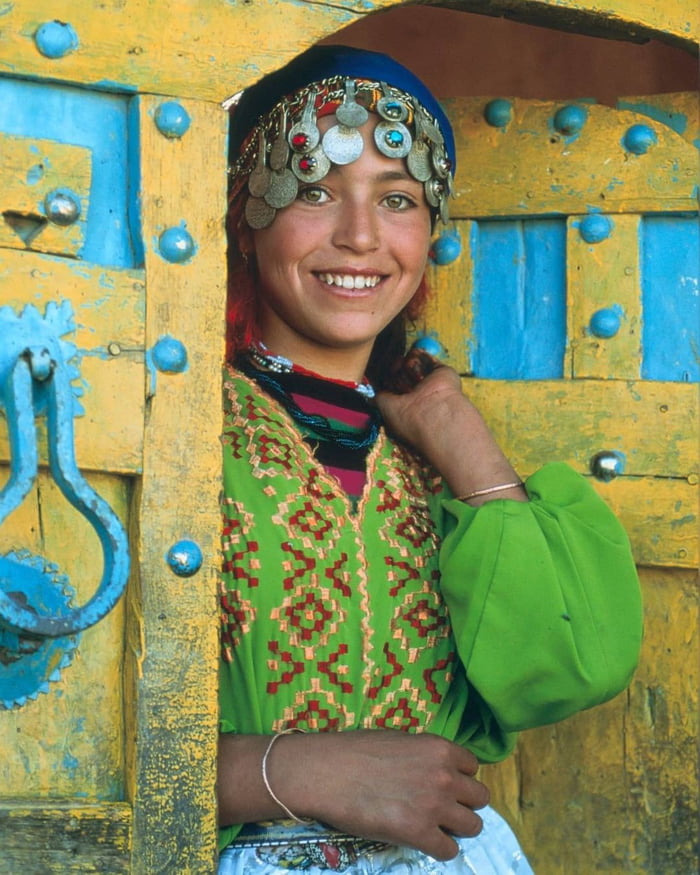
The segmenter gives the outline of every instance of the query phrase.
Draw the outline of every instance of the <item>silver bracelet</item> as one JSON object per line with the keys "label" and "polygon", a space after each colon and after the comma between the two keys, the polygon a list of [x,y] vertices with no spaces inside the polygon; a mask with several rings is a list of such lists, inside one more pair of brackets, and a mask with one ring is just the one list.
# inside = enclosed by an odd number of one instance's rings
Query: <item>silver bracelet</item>
{"label": "silver bracelet", "polygon": [[268,758],[275,743],[281,736],[296,733],[304,733],[304,730],[291,728],[279,732],[272,737],[267,747],[262,759],[261,769],[263,782],[267,791],[276,804],[282,808],[290,818],[298,823],[309,824],[314,822],[313,818],[301,818],[294,814],[277,796],[272,789],[267,773],[267,766]]}
{"label": "silver bracelet", "polygon": [[523,481],[517,481],[498,485],[477,490],[462,496],[458,496],[456,500],[463,501],[467,501],[477,497],[494,493],[517,487],[523,487]]}

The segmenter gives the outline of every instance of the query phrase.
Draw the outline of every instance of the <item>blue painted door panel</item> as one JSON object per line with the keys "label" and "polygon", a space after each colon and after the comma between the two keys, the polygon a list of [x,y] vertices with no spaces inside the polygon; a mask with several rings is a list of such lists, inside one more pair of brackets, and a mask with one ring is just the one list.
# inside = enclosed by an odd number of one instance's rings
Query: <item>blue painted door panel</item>
{"label": "blue painted door panel", "polygon": [[[138,128],[132,115],[129,95],[91,92],[77,88],[4,78],[0,82],[0,131],[11,135],[53,140],[89,148],[92,153],[92,177],[85,242],[79,253],[80,258],[96,264],[115,267],[140,267],[143,263],[138,217]],[[2,204],[3,210],[12,206]]]}
{"label": "blue painted door panel", "polygon": [[472,351],[472,366],[476,376],[497,379],[550,379],[562,377],[566,337],[566,220],[542,218],[525,221],[484,221],[475,223],[471,243],[475,266],[473,301],[475,347]]}
{"label": "blue painted door panel", "polygon": [[[553,379],[562,377],[567,340],[566,320],[566,219],[533,217],[526,220],[495,220],[474,222],[470,243],[474,267],[472,306],[475,339],[470,353],[474,376],[496,379]],[[640,288],[643,327],[640,377],[660,381],[700,381],[700,304],[699,300],[700,232],[697,216],[643,216],[639,240]]]}
{"label": "blue painted door panel", "polygon": [[641,237],[643,344],[642,377],[649,380],[700,381],[700,310],[698,272],[700,261],[700,230],[696,216],[648,216],[643,219]]}

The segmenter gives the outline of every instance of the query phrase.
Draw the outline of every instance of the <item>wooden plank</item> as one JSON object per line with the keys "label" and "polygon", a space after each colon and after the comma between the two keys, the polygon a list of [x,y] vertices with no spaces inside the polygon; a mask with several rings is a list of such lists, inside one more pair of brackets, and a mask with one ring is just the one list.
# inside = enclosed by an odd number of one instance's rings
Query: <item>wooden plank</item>
{"label": "wooden plank", "polygon": [[[218,635],[216,596],[219,562],[220,492],[221,372],[224,349],[225,280],[225,167],[224,141],[225,117],[212,104],[182,101],[193,122],[189,131],[180,141],[162,137],[152,120],[161,98],[139,98],[140,138],[142,150],[142,203],[148,295],[146,335],[149,347],[166,334],[184,343],[190,364],[184,373],[156,374],[146,420],[143,473],[136,500],[137,508],[135,581],[129,597],[128,736],[135,741],[128,754],[128,790],[134,804],[134,875],[151,875],[155,872],[211,873],[214,869],[217,830],[214,788],[218,712],[217,691]],[[183,538],[197,542],[205,559],[200,571],[190,578],[177,577],[163,559],[169,548]],[[186,263],[170,263],[160,255],[158,240],[163,230],[183,224],[195,242],[195,255]]]}
{"label": "wooden plank", "polygon": [[682,93],[656,94],[643,96],[637,95],[619,98],[617,102],[618,108],[632,111],[658,121],[674,130],[689,143],[695,144],[700,136],[700,103],[697,92],[684,92]]}
{"label": "wooden plank", "polygon": [[50,803],[42,802],[31,805],[4,799],[0,804],[0,836],[2,840],[2,852],[0,856],[0,874],[5,875],[45,875],[49,873],[93,873],[119,875],[129,874],[131,809],[125,804],[86,805],[78,803]]}
{"label": "wooden plank", "polygon": [[698,506],[697,387],[680,383],[627,382],[604,380],[513,382],[466,379],[464,389],[484,415],[508,457],[523,477],[549,461],[564,461],[584,475],[590,475],[590,461],[595,454],[604,450],[622,453],[625,459],[625,472],[608,484],[592,481],[620,519],[629,534],[638,564],[696,567],[698,563]]}
{"label": "wooden plank", "polygon": [[441,344],[445,352],[444,361],[460,373],[469,373],[471,369],[471,355],[470,340],[473,336],[471,299],[474,266],[471,239],[475,224],[468,221],[454,222],[450,232],[458,234],[461,244],[460,256],[450,264],[444,265],[431,264],[426,276],[431,292],[424,313],[417,326],[417,332],[435,337]]}
{"label": "wooden plank", "polygon": [[[122,600],[106,618],[83,633],[69,665],[60,671],[60,679],[49,683],[49,689],[20,708],[0,711],[0,784],[3,796],[12,796],[27,803],[37,796],[48,806],[50,798],[79,798],[83,800],[122,800],[124,792],[123,659],[124,604]],[[102,576],[102,551],[96,534],[86,520],[63,498],[56,484],[42,471],[36,485],[19,508],[0,526],[0,554],[25,549],[56,564],[75,592],[72,604],[83,605],[95,592]],[[91,474],[88,482],[110,505],[122,521],[127,521],[130,500],[128,481],[106,474]],[[0,483],[7,470],[0,468]],[[6,845],[2,835],[0,847]]]}
{"label": "wooden plank", "polygon": [[[75,256],[83,245],[88,214],[91,176],[91,155],[88,149],[49,140],[6,135],[0,132],[0,153],[3,165],[3,185],[0,207],[3,219],[0,223],[0,246]],[[63,226],[47,220],[45,198],[57,189],[68,190],[76,196],[80,208],[79,216],[73,223]]]}
{"label": "wooden plank", "polygon": [[[81,469],[133,473],[141,471],[145,396],[144,335],[145,287],[143,270],[110,270],[69,260],[10,250],[0,250],[0,306],[10,306],[19,314],[29,301],[43,314],[48,303],[70,301],[76,324],[76,331],[62,338],[76,345],[81,378],[76,387],[84,392],[80,400],[86,413],[74,419],[76,460]],[[0,417],[0,461],[7,461],[9,457],[6,429]],[[47,460],[44,422],[38,421],[41,460]]]}
{"label": "wooden plank", "polygon": [[[0,69],[13,76],[35,76],[111,89],[147,91],[219,101],[277,67],[308,46],[374,11],[401,5],[393,0],[339,0],[325,3],[270,0],[238,6],[216,0],[176,0],[123,0],[113,3],[90,0],[81,3],[78,17],[74,0],[25,0],[20,4],[7,4],[3,10],[4,39],[0,44]],[[640,3],[636,0],[609,0],[605,3],[577,0],[455,0],[446,5],[466,11],[504,16],[556,28],[634,40],[658,38],[692,49],[698,38],[697,12],[693,0],[667,0],[663,3]],[[78,48],[58,59],[47,58],[37,50],[33,36],[44,22],[70,22],[78,35]]]}
{"label": "wooden plank", "polygon": [[[640,569],[645,609],[645,632],[640,665],[628,690],[603,706],[581,713],[560,724],[522,733],[515,756],[496,766],[482,767],[481,776],[492,790],[492,804],[511,821],[538,875],[568,875],[572,872],[643,873],[666,875],[695,872],[699,789],[697,771],[687,766],[696,759],[699,683],[697,654],[699,609],[696,572],[656,569]],[[555,822],[557,838],[544,840]]]}
{"label": "wooden plank", "polygon": [[[641,114],[580,101],[576,104],[586,115],[579,133],[564,135],[554,128],[554,115],[567,103],[512,99],[512,120],[504,127],[491,127],[483,117],[489,98],[453,98],[443,102],[456,131],[458,163],[456,197],[450,210],[455,217],[514,216],[545,214],[575,215],[589,212],[622,213],[696,211],[697,154],[695,148],[672,129]],[[631,154],[622,144],[626,132],[637,123],[652,128],[658,140],[645,154]],[[478,168],[478,173],[469,173],[468,168]]]}
{"label": "wooden plank", "polygon": [[[641,216],[603,217],[609,221],[609,235],[598,242],[587,242],[582,235],[585,231],[585,219],[569,220],[567,236],[567,303],[569,344],[565,372],[573,377],[607,379],[639,379],[642,354],[642,319],[639,259]],[[619,329],[610,337],[595,335],[598,319],[604,329],[618,321]]]}

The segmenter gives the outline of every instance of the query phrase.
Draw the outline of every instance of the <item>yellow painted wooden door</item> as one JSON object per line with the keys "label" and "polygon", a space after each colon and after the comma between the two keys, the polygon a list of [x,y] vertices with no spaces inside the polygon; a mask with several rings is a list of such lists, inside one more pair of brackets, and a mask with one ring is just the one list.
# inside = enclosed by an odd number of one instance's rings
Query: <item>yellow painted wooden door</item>
{"label": "yellow painted wooden door", "polygon": [[[218,563],[219,416],[224,306],[225,116],[216,102],[92,90],[44,81],[0,78],[0,147],[3,185],[0,225],[0,509],[0,591],[35,616],[61,618],[91,603],[108,566],[125,563],[124,544],[114,550],[114,525],[127,533],[130,573],[126,592],[107,614],[90,618],[90,627],[49,638],[0,620],[0,873],[213,872],[215,851],[214,763],[217,715],[215,574]],[[47,427],[48,411],[61,378],[68,387],[69,422],[75,429]],[[66,460],[73,459],[91,494],[90,507],[74,507],[74,477],[65,478]],[[102,500],[119,522],[102,532],[89,512]],[[32,377],[12,395],[13,373]],[[41,350],[48,349],[47,371],[41,372]],[[32,473],[31,456],[37,450],[40,468]]]}
{"label": "yellow painted wooden door", "polygon": [[435,244],[434,299],[423,330],[436,335],[522,476],[551,459],[565,460],[587,477],[620,517],[630,536],[644,589],[646,632],[641,664],[628,691],[606,705],[560,724],[523,734],[515,757],[483,771],[494,790],[494,802],[510,817],[538,873],[583,872],[687,873],[694,871],[698,789],[694,768],[698,710],[697,487],[698,276],[697,153],[697,94],[621,100],[617,108],[581,102],[468,99],[447,102],[458,135],[458,186],[453,227]]}

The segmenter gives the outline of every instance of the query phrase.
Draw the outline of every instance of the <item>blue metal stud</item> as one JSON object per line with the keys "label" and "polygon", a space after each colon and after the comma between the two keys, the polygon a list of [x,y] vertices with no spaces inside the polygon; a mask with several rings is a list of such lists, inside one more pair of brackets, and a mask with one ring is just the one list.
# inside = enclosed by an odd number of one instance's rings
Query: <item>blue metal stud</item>
{"label": "blue metal stud", "polygon": [[646,153],[650,147],[656,144],[658,140],[656,133],[652,128],[644,124],[637,124],[630,127],[623,138],[623,146],[629,152],[640,155]]}
{"label": "blue metal stud", "polygon": [[411,347],[422,350],[435,358],[440,359],[444,358],[445,354],[445,351],[442,345],[434,336],[428,335],[421,335],[412,345]]}
{"label": "blue metal stud", "polygon": [[163,135],[169,138],[181,138],[188,130],[191,123],[191,118],[183,106],[178,101],[166,101],[158,106],[155,112],[154,119],[157,128]]}
{"label": "blue metal stud", "polygon": [[555,115],[553,120],[554,128],[559,132],[567,136],[579,133],[584,125],[588,114],[586,110],[582,107],[572,104],[559,109]]}
{"label": "blue metal stud", "polygon": [[151,355],[154,366],[161,372],[170,373],[180,373],[186,370],[188,361],[187,356],[187,350],[182,342],[170,336],[167,335],[160,338],[153,347]]}
{"label": "blue metal stud", "polygon": [[65,189],[55,189],[47,194],[44,201],[44,207],[47,218],[56,225],[63,226],[67,226],[73,223],[79,218],[81,213],[80,198],[76,193],[66,187]]}
{"label": "blue metal stud", "polygon": [[448,231],[441,234],[431,247],[431,259],[436,265],[444,266],[452,263],[458,259],[461,253],[462,246],[460,237],[458,233],[454,231]]}
{"label": "blue metal stud", "polygon": [[591,317],[589,324],[590,331],[595,336],[601,338],[610,338],[616,335],[620,329],[621,321],[621,309],[617,304],[612,307],[603,308],[595,312]]}
{"label": "blue metal stud", "polygon": [[180,577],[189,577],[195,574],[200,568],[202,564],[203,558],[202,552],[199,546],[191,540],[184,539],[175,543],[169,550],[166,556],[166,561],[173,572]]}
{"label": "blue metal stud", "polygon": [[35,44],[40,52],[46,57],[54,59],[63,57],[77,48],[79,44],[76,30],[68,23],[55,20],[46,22],[37,29],[34,38]]}
{"label": "blue metal stud", "polygon": [[499,98],[491,101],[487,104],[484,110],[484,117],[487,123],[494,127],[505,127],[511,121],[513,108],[511,101]]}
{"label": "blue metal stud", "polygon": [[183,224],[165,230],[160,236],[159,241],[159,250],[164,259],[173,263],[182,263],[188,261],[193,255],[195,251],[195,244],[193,239]]}
{"label": "blue metal stud", "polygon": [[583,218],[579,225],[579,233],[583,240],[588,243],[598,243],[606,239],[610,236],[613,226],[612,220],[607,216],[600,214],[590,214]]}

